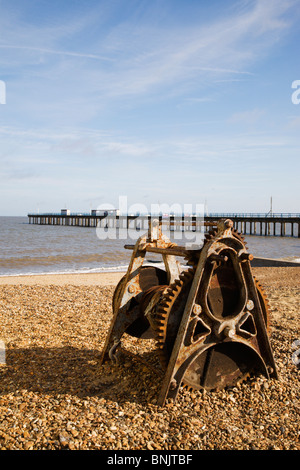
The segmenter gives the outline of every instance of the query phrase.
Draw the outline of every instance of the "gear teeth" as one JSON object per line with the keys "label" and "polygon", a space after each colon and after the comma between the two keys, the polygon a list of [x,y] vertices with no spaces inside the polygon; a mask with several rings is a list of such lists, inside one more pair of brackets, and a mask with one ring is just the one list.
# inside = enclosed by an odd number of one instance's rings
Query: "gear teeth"
{"label": "gear teeth", "polygon": [[245,382],[250,378],[251,374],[251,372],[249,371],[243,375],[243,377],[238,380],[237,381],[237,385],[241,385],[240,384]]}
{"label": "gear teeth", "polygon": [[217,236],[218,231],[215,229],[213,230],[209,230],[208,233],[205,234],[205,238],[204,243],[205,241],[209,241],[214,238],[215,238],[216,234]]}
{"label": "gear teeth", "polygon": [[[158,307],[157,338],[158,357],[162,368],[166,371],[169,361],[169,356],[166,349],[167,331],[168,322],[171,309],[178,296],[179,292],[181,291],[182,287],[190,282],[194,275],[196,267],[190,268],[182,272],[179,277],[170,287],[168,291],[168,297],[164,296],[161,301]],[[256,278],[253,275],[263,312],[266,316],[266,325],[268,329],[268,322],[269,312],[268,301],[264,293],[264,289]],[[236,383],[238,385],[248,380],[251,376],[253,371],[249,370],[239,378]],[[183,378],[182,386],[185,390],[190,391],[199,390],[199,389],[189,384],[185,383]],[[218,388],[214,390],[220,390],[224,387]]]}
{"label": "gear teeth", "polygon": [[232,235],[236,238],[240,240],[244,245],[247,250],[247,244],[244,237],[242,233],[237,230],[238,229],[233,228],[232,231]]}
{"label": "gear teeth", "polygon": [[[231,232],[233,236],[241,241],[247,249],[247,244],[245,241],[245,239],[242,233],[235,228],[232,228]],[[209,232],[205,234],[204,244],[205,243],[206,243],[213,240],[216,236],[218,233],[219,232],[215,229],[211,230],[209,230]]]}
{"label": "gear teeth", "polygon": [[195,390],[193,387],[187,384],[183,383],[182,386],[183,389],[189,392],[191,392]]}
{"label": "gear teeth", "polygon": [[166,342],[167,326],[170,312],[171,308],[182,288],[186,283],[190,282],[194,275],[195,268],[189,268],[181,273],[177,279],[175,279],[159,303],[157,309],[156,336],[158,352],[158,356],[162,367],[166,369],[168,365],[169,359],[166,352]]}
{"label": "gear teeth", "polygon": [[174,283],[175,285],[175,287],[178,291],[178,287],[179,289],[182,285],[181,279],[176,279]]}

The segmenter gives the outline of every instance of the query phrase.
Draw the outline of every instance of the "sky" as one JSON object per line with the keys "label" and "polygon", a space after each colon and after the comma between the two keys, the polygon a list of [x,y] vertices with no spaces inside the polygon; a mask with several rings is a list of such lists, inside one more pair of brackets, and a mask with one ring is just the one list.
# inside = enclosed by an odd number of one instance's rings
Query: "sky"
{"label": "sky", "polygon": [[0,215],[26,216],[30,212],[59,212],[63,207],[79,213],[105,206],[119,208],[120,198],[127,201],[128,210],[140,206],[150,211],[152,206],[159,204],[165,207],[203,205],[210,213],[259,212],[299,212],[300,60],[300,0],[44,0],[0,0]]}

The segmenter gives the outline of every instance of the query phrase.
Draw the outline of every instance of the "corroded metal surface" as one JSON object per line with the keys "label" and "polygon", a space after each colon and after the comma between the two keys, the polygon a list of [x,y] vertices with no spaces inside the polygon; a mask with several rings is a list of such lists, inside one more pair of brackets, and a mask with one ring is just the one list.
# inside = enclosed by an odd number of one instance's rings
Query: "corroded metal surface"
{"label": "corroded metal surface", "polygon": [[[269,377],[278,377],[268,335],[269,322],[268,303],[262,287],[251,273],[251,256],[248,252],[244,241],[240,234],[235,231],[230,220],[220,221],[217,228],[209,233],[202,247],[197,250],[190,251],[173,244],[161,234],[159,225],[152,227],[147,236],[142,237],[133,248],[133,253],[127,273],[116,288],[113,303],[114,316],[103,353],[103,361],[107,354],[112,360],[124,332],[140,338],[151,337],[156,338],[162,367],[165,371],[158,403],[163,406],[167,397],[176,398],[179,388],[183,384],[191,388],[211,390],[233,386],[253,373],[261,373]],[[161,253],[165,264],[165,270],[142,265],[146,251]],[[185,257],[186,266],[180,268],[174,254]]]}

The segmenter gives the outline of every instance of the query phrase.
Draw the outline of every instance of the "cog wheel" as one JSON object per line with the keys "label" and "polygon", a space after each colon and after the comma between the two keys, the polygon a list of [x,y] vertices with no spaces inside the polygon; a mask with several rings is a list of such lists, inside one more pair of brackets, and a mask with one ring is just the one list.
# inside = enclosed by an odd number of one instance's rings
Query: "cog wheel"
{"label": "cog wheel", "polygon": [[[160,268],[149,266],[145,266],[140,269],[140,272],[138,278],[138,282],[140,293],[137,295],[132,297],[130,301],[129,309],[134,309],[140,304],[143,299],[143,292],[147,293],[152,289],[156,290],[165,288],[168,281],[166,272]],[[145,318],[141,309],[139,317],[125,330],[130,335],[139,338],[149,329],[149,323]],[[117,311],[119,298],[126,283],[126,276],[123,276],[117,285],[114,292],[112,302],[112,307],[114,315]]]}
{"label": "cog wheel", "polygon": [[163,368],[166,368],[168,363],[171,352],[169,348],[173,346],[168,340],[168,336],[171,334],[175,338],[181,317],[170,315],[174,305],[177,310],[178,306],[178,301],[182,300],[183,303],[181,307],[185,305],[186,295],[187,295],[195,272],[195,268],[190,268],[187,270],[182,272],[180,275],[168,289],[156,308],[155,321],[156,328],[155,331],[157,339],[157,344],[159,351],[159,357]]}
{"label": "cog wheel", "polygon": [[245,240],[245,237],[242,235],[243,234],[236,229],[234,227],[232,230],[232,235],[236,238],[240,240],[244,245],[247,250],[247,244]]}
{"label": "cog wheel", "polygon": [[[205,235],[204,244],[212,240],[217,237],[218,231],[216,228],[208,231]],[[240,232],[235,228],[233,227],[231,230],[232,235],[243,243],[246,248],[247,246],[245,239],[241,232]]]}
{"label": "cog wheel", "polygon": [[[213,228],[208,231],[204,236],[203,244],[202,248],[198,250],[194,250],[194,254],[192,251],[186,256],[184,258],[188,266],[195,267],[198,261],[198,257],[204,245],[209,242],[212,241],[217,238],[218,231],[217,228]],[[247,249],[247,244],[244,237],[241,232],[234,228],[232,228],[231,231],[232,235],[237,239],[242,242],[245,248]]]}
{"label": "cog wheel", "polygon": [[[242,343],[236,342],[224,342],[222,343],[214,344],[201,354],[188,367],[183,378],[183,386],[191,390],[197,390],[201,389],[212,390],[233,386],[248,379],[252,372],[257,360],[253,351]],[[195,271],[195,266],[183,272],[180,276],[169,288],[157,306],[155,318],[157,344],[160,363],[163,369],[167,368],[188,296]],[[269,324],[269,309],[268,302],[263,289],[259,282],[255,278],[255,283],[267,329]],[[208,335],[209,331],[205,331],[206,325],[199,323],[197,334]]]}

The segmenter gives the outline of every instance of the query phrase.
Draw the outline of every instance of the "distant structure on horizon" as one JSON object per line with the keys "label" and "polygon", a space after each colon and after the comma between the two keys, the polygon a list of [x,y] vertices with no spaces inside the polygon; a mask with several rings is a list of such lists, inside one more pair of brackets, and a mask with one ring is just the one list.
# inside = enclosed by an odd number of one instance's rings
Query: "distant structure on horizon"
{"label": "distant structure on horizon", "polygon": [[300,238],[300,213],[270,213],[265,214],[257,213],[217,213],[205,214],[204,218],[196,215],[189,215],[183,214],[179,215],[171,214],[134,214],[120,215],[120,211],[116,209],[101,210],[95,209],[91,210],[90,213],[73,213],[68,209],[61,209],[60,213],[28,213],[29,224],[48,225],[57,225],[87,227],[126,228],[130,227],[139,230],[147,230],[149,226],[149,222],[153,217],[157,217],[162,221],[163,225],[173,231],[179,230],[184,231],[203,231],[207,230],[209,226],[215,225],[218,220],[228,218],[232,220],[234,224],[234,228],[242,234],[269,236],[290,236]]}

